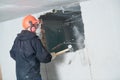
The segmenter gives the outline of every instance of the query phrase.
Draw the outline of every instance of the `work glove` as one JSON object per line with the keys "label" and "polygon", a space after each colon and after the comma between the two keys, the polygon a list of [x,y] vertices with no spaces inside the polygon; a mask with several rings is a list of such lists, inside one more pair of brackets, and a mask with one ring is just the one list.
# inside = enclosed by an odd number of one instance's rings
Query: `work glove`
{"label": "work glove", "polygon": [[52,60],[54,60],[56,57],[56,53],[54,52],[52,52],[51,55],[52,56]]}

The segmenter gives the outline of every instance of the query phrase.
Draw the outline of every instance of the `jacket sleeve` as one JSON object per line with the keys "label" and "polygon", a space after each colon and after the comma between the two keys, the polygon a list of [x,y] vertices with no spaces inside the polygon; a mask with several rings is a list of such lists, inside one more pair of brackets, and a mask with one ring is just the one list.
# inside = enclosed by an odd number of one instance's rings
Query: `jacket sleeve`
{"label": "jacket sleeve", "polygon": [[16,47],[16,38],[15,40],[12,47],[10,51],[10,56],[15,60]]}
{"label": "jacket sleeve", "polygon": [[40,39],[36,39],[36,56],[39,61],[43,63],[47,63],[51,61],[52,56],[51,55],[45,48],[42,44],[41,40]]}

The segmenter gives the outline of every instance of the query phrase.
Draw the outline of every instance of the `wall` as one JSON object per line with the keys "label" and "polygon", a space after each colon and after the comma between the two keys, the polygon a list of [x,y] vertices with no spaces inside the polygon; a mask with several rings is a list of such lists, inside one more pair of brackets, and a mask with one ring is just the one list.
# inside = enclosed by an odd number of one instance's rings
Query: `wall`
{"label": "wall", "polygon": [[3,80],[7,80],[11,79],[12,80],[16,80],[15,77],[15,62],[10,58],[9,51],[11,48],[14,40],[17,33],[20,32],[21,26],[22,25],[18,22],[21,22],[21,19],[17,19],[9,21],[8,21],[1,23],[0,22],[1,27],[0,34],[0,40],[1,38],[0,43],[0,56],[1,54],[0,58],[0,62],[2,70]]}
{"label": "wall", "polygon": [[[120,35],[119,37],[120,31],[120,22],[119,24],[120,19],[120,15],[119,5],[120,1],[116,0],[98,0],[100,1],[95,0],[91,1],[83,2],[81,4],[83,20],[85,26],[85,30],[86,46],[85,53],[83,50],[79,52],[62,55],[58,57],[51,63],[47,64],[43,64],[42,71],[42,73],[44,80],[92,80],[119,80],[120,78],[119,73],[120,75],[120,69],[119,71],[120,63],[120,50],[119,52],[120,46]],[[21,27],[21,22],[22,18],[17,18],[19,19],[16,19],[0,23],[1,27],[0,32],[0,62],[2,70],[3,80],[16,80],[15,75],[15,61],[10,58],[9,51],[18,32],[20,32],[22,28]],[[71,60],[72,60],[72,64],[67,63]],[[37,15],[39,14],[34,14]],[[62,56],[62,61],[61,59]]]}
{"label": "wall", "polygon": [[92,70],[93,79],[96,80],[120,80],[120,75],[119,77],[120,72],[120,68],[119,70],[120,64],[120,35],[119,37],[120,31],[120,4],[119,6],[120,2],[119,0],[93,0],[89,1],[81,3],[82,12],[83,20],[83,21],[85,25],[86,44],[87,50],[88,48],[88,53],[90,57]]}

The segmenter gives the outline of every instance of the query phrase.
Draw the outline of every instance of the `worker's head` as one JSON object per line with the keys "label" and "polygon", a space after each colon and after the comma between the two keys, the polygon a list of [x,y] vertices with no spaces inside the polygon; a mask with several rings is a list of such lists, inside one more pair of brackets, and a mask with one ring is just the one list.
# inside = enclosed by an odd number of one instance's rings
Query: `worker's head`
{"label": "worker's head", "polygon": [[27,30],[31,31],[32,32],[36,32],[37,28],[41,25],[38,25],[42,23],[42,20],[39,20],[35,18],[35,17],[31,15],[27,15],[23,20],[22,24],[24,29]]}

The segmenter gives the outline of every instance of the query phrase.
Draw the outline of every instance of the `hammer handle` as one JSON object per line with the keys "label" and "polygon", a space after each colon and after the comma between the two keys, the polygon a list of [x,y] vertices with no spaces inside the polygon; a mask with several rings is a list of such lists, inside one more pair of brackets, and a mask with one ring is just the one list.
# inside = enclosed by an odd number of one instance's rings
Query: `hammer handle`
{"label": "hammer handle", "polygon": [[66,48],[68,49],[65,49],[56,53],[55,55],[57,56],[65,53],[66,52],[70,50],[71,49]]}

